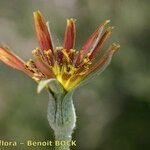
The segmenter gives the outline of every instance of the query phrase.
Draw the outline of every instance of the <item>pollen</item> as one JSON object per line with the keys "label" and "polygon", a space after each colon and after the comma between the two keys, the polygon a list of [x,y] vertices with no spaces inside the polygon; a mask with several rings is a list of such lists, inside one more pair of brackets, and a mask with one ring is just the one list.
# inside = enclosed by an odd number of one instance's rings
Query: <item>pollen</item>
{"label": "pollen", "polygon": [[75,49],[70,49],[68,53],[65,48],[59,47],[60,48],[56,47],[58,48],[54,51],[55,53],[55,61],[54,66],[51,66],[54,74],[59,82],[63,85],[66,90],[68,90],[74,87],[74,83],[76,82],[80,82],[81,78],[82,75],[86,73],[86,69],[87,71],[89,64],[90,66],[89,59],[87,58],[83,59],[83,61],[81,61],[80,65],[76,65],[76,59],[78,55],[78,51],[74,50]]}

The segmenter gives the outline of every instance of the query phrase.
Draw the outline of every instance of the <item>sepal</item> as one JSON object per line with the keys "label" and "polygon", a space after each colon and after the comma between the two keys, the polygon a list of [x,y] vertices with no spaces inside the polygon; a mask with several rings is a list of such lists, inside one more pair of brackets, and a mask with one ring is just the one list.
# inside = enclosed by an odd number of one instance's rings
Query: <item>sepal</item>
{"label": "sepal", "polygon": [[45,87],[46,88],[48,89],[49,97],[48,108],[47,117],[50,125],[53,130],[54,130],[56,138],[60,140],[65,138],[66,140],[70,140],[71,136],[72,133],[75,126],[76,121],[76,117],[75,110],[72,97],[74,92],[73,90],[69,92],[65,91],[63,87],[59,82],[58,80],[54,79],[47,79],[49,80],[44,80],[40,81],[37,89],[38,93],[42,91]]}
{"label": "sepal", "polygon": [[56,95],[61,93],[61,94],[65,93],[65,91],[63,87],[57,79],[53,78],[52,79],[42,80],[39,82],[37,89],[37,93],[40,93],[43,89],[48,88],[46,89],[50,90],[51,93],[52,91],[51,95],[52,93]]}

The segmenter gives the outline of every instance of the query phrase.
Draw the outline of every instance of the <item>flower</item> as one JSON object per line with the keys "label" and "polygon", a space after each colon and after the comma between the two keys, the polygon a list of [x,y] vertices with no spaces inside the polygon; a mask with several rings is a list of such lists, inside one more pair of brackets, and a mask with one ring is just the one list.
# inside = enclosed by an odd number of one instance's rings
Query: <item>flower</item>
{"label": "flower", "polygon": [[72,19],[67,19],[67,23],[64,38],[63,46],[54,48],[53,44],[52,39],[48,22],[45,22],[43,17],[40,11],[37,11],[33,13],[38,42],[39,42],[39,48],[34,49],[32,52],[33,54],[33,58],[26,62],[22,60],[17,56],[10,51],[6,46],[0,45],[0,60],[6,64],[25,73],[38,82],[45,79],[49,79],[54,78],[58,80],[62,85],[66,91],[70,91],[78,85],[90,75],[97,72],[97,71],[105,66],[109,62],[113,55],[117,50],[120,47],[119,44],[114,43],[111,45],[109,47],[101,57],[99,58],[98,54],[102,48],[104,44],[110,36],[114,27],[107,27],[105,31],[104,30],[106,26],[109,22],[109,20],[104,21],[88,39],[84,44],[81,49],[77,51],[74,47],[75,43],[76,33],[75,23],[75,19],[71,18]]}

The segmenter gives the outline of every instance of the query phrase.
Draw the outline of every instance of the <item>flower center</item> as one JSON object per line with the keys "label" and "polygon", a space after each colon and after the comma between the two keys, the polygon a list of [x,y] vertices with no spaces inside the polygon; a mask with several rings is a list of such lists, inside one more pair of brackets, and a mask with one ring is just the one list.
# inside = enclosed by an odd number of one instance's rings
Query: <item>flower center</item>
{"label": "flower center", "polygon": [[72,89],[83,80],[91,64],[91,62],[89,58],[89,54],[84,57],[80,52],[73,49],[67,50],[61,47],[57,47],[54,51],[52,54],[52,52],[49,48],[49,50],[42,51],[39,49],[38,48],[33,50],[33,60],[29,60],[26,64],[26,68],[31,71],[34,75],[33,79],[34,78],[37,81],[44,79],[55,78],[62,84],[64,88],[68,91]]}
{"label": "flower center", "polygon": [[89,68],[89,66],[91,63],[88,57],[84,58],[81,61],[81,57],[79,52],[73,49],[70,49],[68,52],[66,49],[60,48],[56,48],[55,55],[55,61],[53,66],[52,67],[53,72],[55,75],[58,81],[63,85],[65,89],[69,91],[70,90],[78,84],[83,78]]}

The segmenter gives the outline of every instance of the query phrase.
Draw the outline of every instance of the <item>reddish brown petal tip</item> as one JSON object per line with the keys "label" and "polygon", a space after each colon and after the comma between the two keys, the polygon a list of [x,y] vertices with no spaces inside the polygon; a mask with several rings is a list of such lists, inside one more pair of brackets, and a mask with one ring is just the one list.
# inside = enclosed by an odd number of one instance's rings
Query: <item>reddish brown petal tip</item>
{"label": "reddish brown petal tip", "polygon": [[67,19],[67,26],[74,27],[76,20],[77,19],[71,18],[69,19]]}
{"label": "reddish brown petal tip", "polygon": [[34,75],[30,72],[31,71],[26,70],[24,61],[21,59],[19,57],[9,50],[9,48],[3,45],[0,45],[0,61],[1,61],[7,65],[15,69],[19,69],[18,70],[22,71],[31,77]]}
{"label": "reddish brown petal tip", "polygon": [[38,19],[41,18],[42,15],[40,11],[39,10],[34,12],[33,11],[34,18]]}
{"label": "reddish brown petal tip", "polygon": [[64,48],[68,50],[73,49],[75,43],[76,33],[75,24],[76,20],[72,18],[68,19],[67,18],[67,22],[66,29],[64,39]]}
{"label": "reddish brown petal tip", "polygon": [[114,52],[118,51],[120,47],[120,44],[116,43],[113,43],[111,46],[111,50]]}
{"label": "reddish brown petal tip", "polygon": [[53,50],[52,42],[48,28],[45,22],[41,12],[40,11],[36,11],[34,12],[33,13],[34,19],[37,35],[38,41],[41,49],[43,50],[47,50],[49,49]]}
{"label": "reddish brown petal tip", "polygon": [[101,24],[99,25],[97,29],[96,29],[94,33],[92,33],[90,37],[88,39],[83,46],[81,51],[79,52],[82,53],[83,58],[85,54],[86,55],[90,50],[91,52],[91,49],[95,49],[95,48],[97,45],[97,43],[100,39],[102,33],[105,27],[110,21],[111,20],[106,20]]}
{"label": "reddish brown petal tip", "polygon": [[0,46],[0,60],[6,64],[14,68],[19,70],[23,70],[24,68],[24,62],[17,56],[10,51],[8,47],[1,45]]}
{"label": "reddish brown petal tip", "polygon": [[103,55],[96,63],[95,65],[91,67],[91,69],[87,72],[86,76],[87,76],[92,73],[99,69],[103,68],[101,67],[106,67],[109,63],[111,59],[114,54],[120,47],[121,46],[117,43],[112,43],[114,44],[111,44],[107,50]]}

